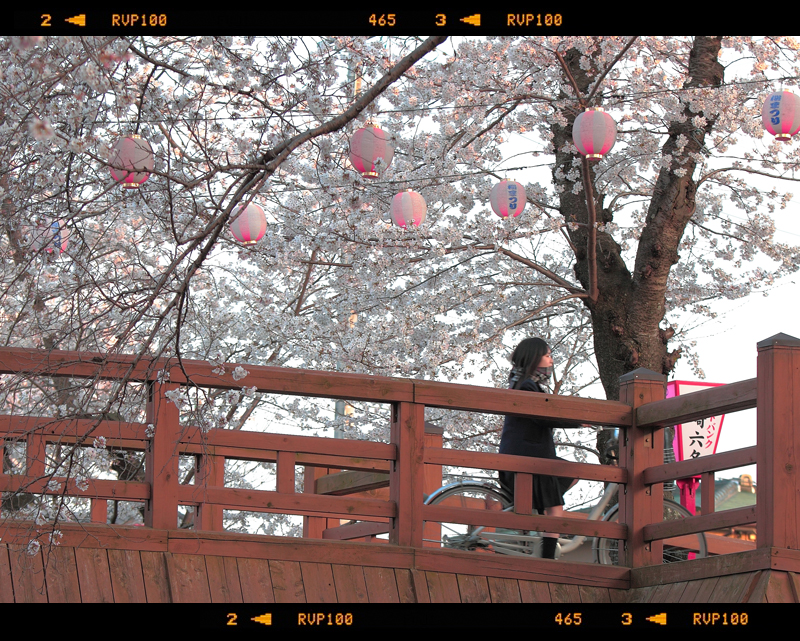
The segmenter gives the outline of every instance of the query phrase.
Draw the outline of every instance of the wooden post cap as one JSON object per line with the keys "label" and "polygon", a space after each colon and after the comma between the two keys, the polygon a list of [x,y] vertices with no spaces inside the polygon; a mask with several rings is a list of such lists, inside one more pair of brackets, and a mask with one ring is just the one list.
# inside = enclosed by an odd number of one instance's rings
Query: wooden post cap
{"label": "wooden post cap", "polygon": [[778,345],[783,346],[800,347],[800,339],[794,337],[783,333],[778,333],[778,334],[763,340],[757,343],[757,347],[759,350],[765,348]]}
{"label": "wooden post cap", "polygon": [[639,368],[623,375],[619,379],[620,383],[622,383],[637,379],[640,380],[666,381],[666,376],[645,368]]}

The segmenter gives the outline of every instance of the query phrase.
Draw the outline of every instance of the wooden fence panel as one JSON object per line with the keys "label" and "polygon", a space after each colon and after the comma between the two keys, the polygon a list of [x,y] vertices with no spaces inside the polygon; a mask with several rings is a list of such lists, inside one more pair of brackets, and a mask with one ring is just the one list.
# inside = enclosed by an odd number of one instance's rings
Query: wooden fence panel
{"label": "wooden fence panel", "polygon": [[367,588],[362,566],[352,565],[332,564],[332,570],[333,574],[337,600],[340,603],[368,603]]}
{"label": "wooden fence panel", "polygon": [[370,603],[398,603],[400,602],[395,573],[394,568],[388,567],[364,567],[364,574],[368,597]]}
{"label": "wooden fence panel", "polygon": [[8,545],[0,543],[0,603],[11,603],[15,602],[14,595],[14,590]]}
{"label": "wooden fence panel", "polygon": [[82,603],[114,603],[114,596],[109,565],[108,553],[105,549],[97,548],[75,548],[75,555]]}
{"label": "wooden fence panel", "polygon": [[429,603],[430,601],[424,574],[415,569],[395,568],[395,575],[397,584],[400,603]]}
{"label": "wooden fence panel", "polygon": [[552,601],[549,589],[549,585],[545,582],[535,581],[519,580],[518,585],[522,603],[551,603]]}
{"label": "wooden fence panel", "polygon": [[272,581],[272,575],[269,561],[265,559],[247,558],[237,558],[237,564],[238,574],[241,587],[242,600],[246,603],[272,603],[276,602],[275,594]]}
{"label": "wooden fence panel", "polygon": [[80,603],[82,599],[79,585],[78,572],[74,549],[70,547],[53,546],[48,552],[48,561],[45,570],[45,576],[47,587],[48,603]]}
{"label": "wooden fence panel", "polygon": [[108,549],[109,566],[115,603],[146,603],[146,593],[140,551],[131,550]]}
{"label": "wooden fence panel", "polygon": [[436,572],[427,571],[426,574],[431,603],[461,603],[460,591],[458,587],[457,576],[455,573]]}
{"label": "wooden fence panel", "polygon": [[171,596],[174,603],[211,603],[211,596],[206,568],[205,557],[201,555],[177,554],[167,553],[166,558],[169,575]]}
{"label": "wooden fence panel", "polygon": [[334,578],[331,565],[324,563],[317,563],[301,562],[300,564],[305,594],[307,602],[312,603],[337,603],[337,596],[334,583]]}
{"label": "wooden fence panel", "polygon": [[457,574],[456,576],[460,595],[461,603],[492,603],[487,578],[482,576]]}
{"label": "wooden fence panel", "polygon": [[170,589],[169,573],[167,567],[166,552],[141,551],[140,553],[147,603],[168,603],[172,602],[172,597]]}
{"label": "wooden fence panel", "polygon": [[530,584],[534,582],[521,581],[514,579],[495,577],[490,576],[487,581],[491,599],[492,602],[499,603],[518,603],[522,602],[520,583],[526,583]]}
{"label": "wooden fence panel", "polygon": [[212,603],[243,603],[242,591],[240,583],[236,557],[205,556],[209,588]]}
{"label": "wooden fence panel", "polygon": [[276,603],[303,603],[307,601],[304,589],[302,574],[299,562],[291,561],[282,561],[270,560],[269,564],[270,570],[270,574]]}

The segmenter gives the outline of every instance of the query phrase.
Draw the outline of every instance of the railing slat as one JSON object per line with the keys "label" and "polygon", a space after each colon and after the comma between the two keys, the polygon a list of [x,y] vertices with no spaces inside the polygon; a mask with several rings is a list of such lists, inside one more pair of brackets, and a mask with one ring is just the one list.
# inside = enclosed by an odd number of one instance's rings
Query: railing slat
{"label": "railing slat", "polygon": [[549,459],[482,452],[471,452],[441,448],[425,448],[425,463],[481,469],[500,470],[511,472],[533,473],[618,483],[627,483],[628,474],[624,468],[560,461]]}
{"label": "railing slat", "polygon": [[742,381],[649,403],[636,409],[636,423],[640,428],[663,427],[680,424],[725,413],[755,408],[757,399],[756,378]]}
{"label": "railing slat", "polygon": [[478,411],[486,413],[531,415],[575,421],[575,427],[587,422],[587,416],[591,416],[593,422],[602,425],[620,427],[630,426],[632,422],[632,412],[630,406],[620,402],[543,394],[534,394],[517,390],[505,390],[457,384],[423,381],[414,381],[414,402],[430,407],[467,411]]}
{"label": "railing slat", "polygon": [[510,512],[486,510],[438,505],[423,505],[422,515],[424,520],[448,523],[459,523],[512,529],[553,532],[559,533],[622,539],[626,538],[628,529],[626,525],[614,522],[596,521],[566,517],[534,516],[521,515]]}
{"label": "railing slat", "polygon": [[688,517],[684,519],[665,521],[645,526],[644,531],[644,541],[661,540],[672,537],[752,523],[756,523],[756,506],[749,507],[739,508],[704,515]]}
{"label": "railing slat", "polygon": [[155,381],[159,371],[168,368],[170,375],[169,382],[183,384],[187,382],[185,371],[195,385],[224,389],[238,389],[255,386],[260,392],[331,398],[342,398],[383,403],[413,400],[413,381],[387,377],[267,366],[243,365],[249,374],[243,379],[235,380],[232,373],[238,364],[224,364],[225,373],[219,374],[212,372],[220,366],[204,361],[182,360],[180,368],[177,361],[141,359],[132,371],[131,366],[136,358],[132,355],[105,355],[101,353],[63,351],[59,350],[46,351],[18,348],[2,348],[0,352],[0,374],[20,373],[26,376],[66,376],[80,378],[120,379],[126,376],[132,382]]}
{"label": "railing slat", "polygon": [[757,446],[730,451],[678,462],[669,463],[648,468],[643,474],[644,484],[651,484],[691,477],[705,472],[718,471],[754,464],[757,460]]}
{"label": "railing slat", "polygon": [[298,453],[370,458],[375,459],[392,460],[396,459],[396,447],[392,444],[356,440],[279,434],[240,430],[210,430],[204,433],[195,428],[183,428],[180,443],[193,443],[211,446],[230,446],[259,449],[265,449]]}
{"label": "railing slat", "polygon": [[[0,492],[12,492],[39,493],[58,496],[65,494],[83,498],[132,501],[144,501],[149,499],[151,495],[150,484],[142,482],[93,479],[87,479],[88,487],[84,491],[77,487],[75,479],[68,479],[61,477],[40,477],[4,474],[0,476]],[[55,484],[50,487],[62,486],[57,489],[48,490],[47,485],[51,481]]]}
{"label": "railing slat", "polygon": [[185,505],[195,505],[202,503],[221,506],[227,510],[242,510],[316,516],[324,515],[334,518],[369,520],[371,518],[394,518],[398,512],[394,502],[356,497],[300,494],[286,494],[270,491],[220,487],[198,487],[191,485],[181,485],[177,492],[178,503]]}

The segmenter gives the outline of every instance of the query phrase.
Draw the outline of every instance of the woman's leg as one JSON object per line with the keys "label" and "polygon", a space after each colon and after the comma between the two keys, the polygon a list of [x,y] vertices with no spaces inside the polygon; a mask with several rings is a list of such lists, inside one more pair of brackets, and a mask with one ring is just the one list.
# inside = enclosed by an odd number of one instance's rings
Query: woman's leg
{"label": "woman's leg", "polygon": [[[556,533],[543,533],[542,550],[542,558],[546,558],[555,559],[556,546],[560,535]],[[563,505],[549,507],[544,509],[544,514],[547,516],[553,516],[558,517],[563,516]]]}

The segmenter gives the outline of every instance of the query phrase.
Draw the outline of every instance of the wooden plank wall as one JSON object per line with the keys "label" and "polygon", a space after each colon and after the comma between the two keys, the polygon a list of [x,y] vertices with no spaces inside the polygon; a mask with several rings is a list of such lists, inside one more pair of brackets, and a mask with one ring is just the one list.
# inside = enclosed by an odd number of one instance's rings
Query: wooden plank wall
{"label": "wooden plank wall", "polygon": [[213,603],[506,603],[605,602],[624,600],[625,590],[411,569],[326,563],[211,556],[116,549],[54,547],[47,568],[43,569],[41,554],[30,558],[20,546],[0,545],[0,603],[88,602]]}
{"label": "wooden plank wall", "polygon": [[636,588],[628,591],[627,602],[636,603],[800,603],[800,573],[772,570],[760,570],[751,572],[736,574]]}
{"label": "wooden plank wall", "polygon": [[0,544],[0,603],[72,603],[85,602],[145,603],[603,603],[800,603],[800,573],[763,570],[629,589],[624,589],[512,578],[394,567],[193,554],[107,548],[53,547],[30,556],[23,546]]}

